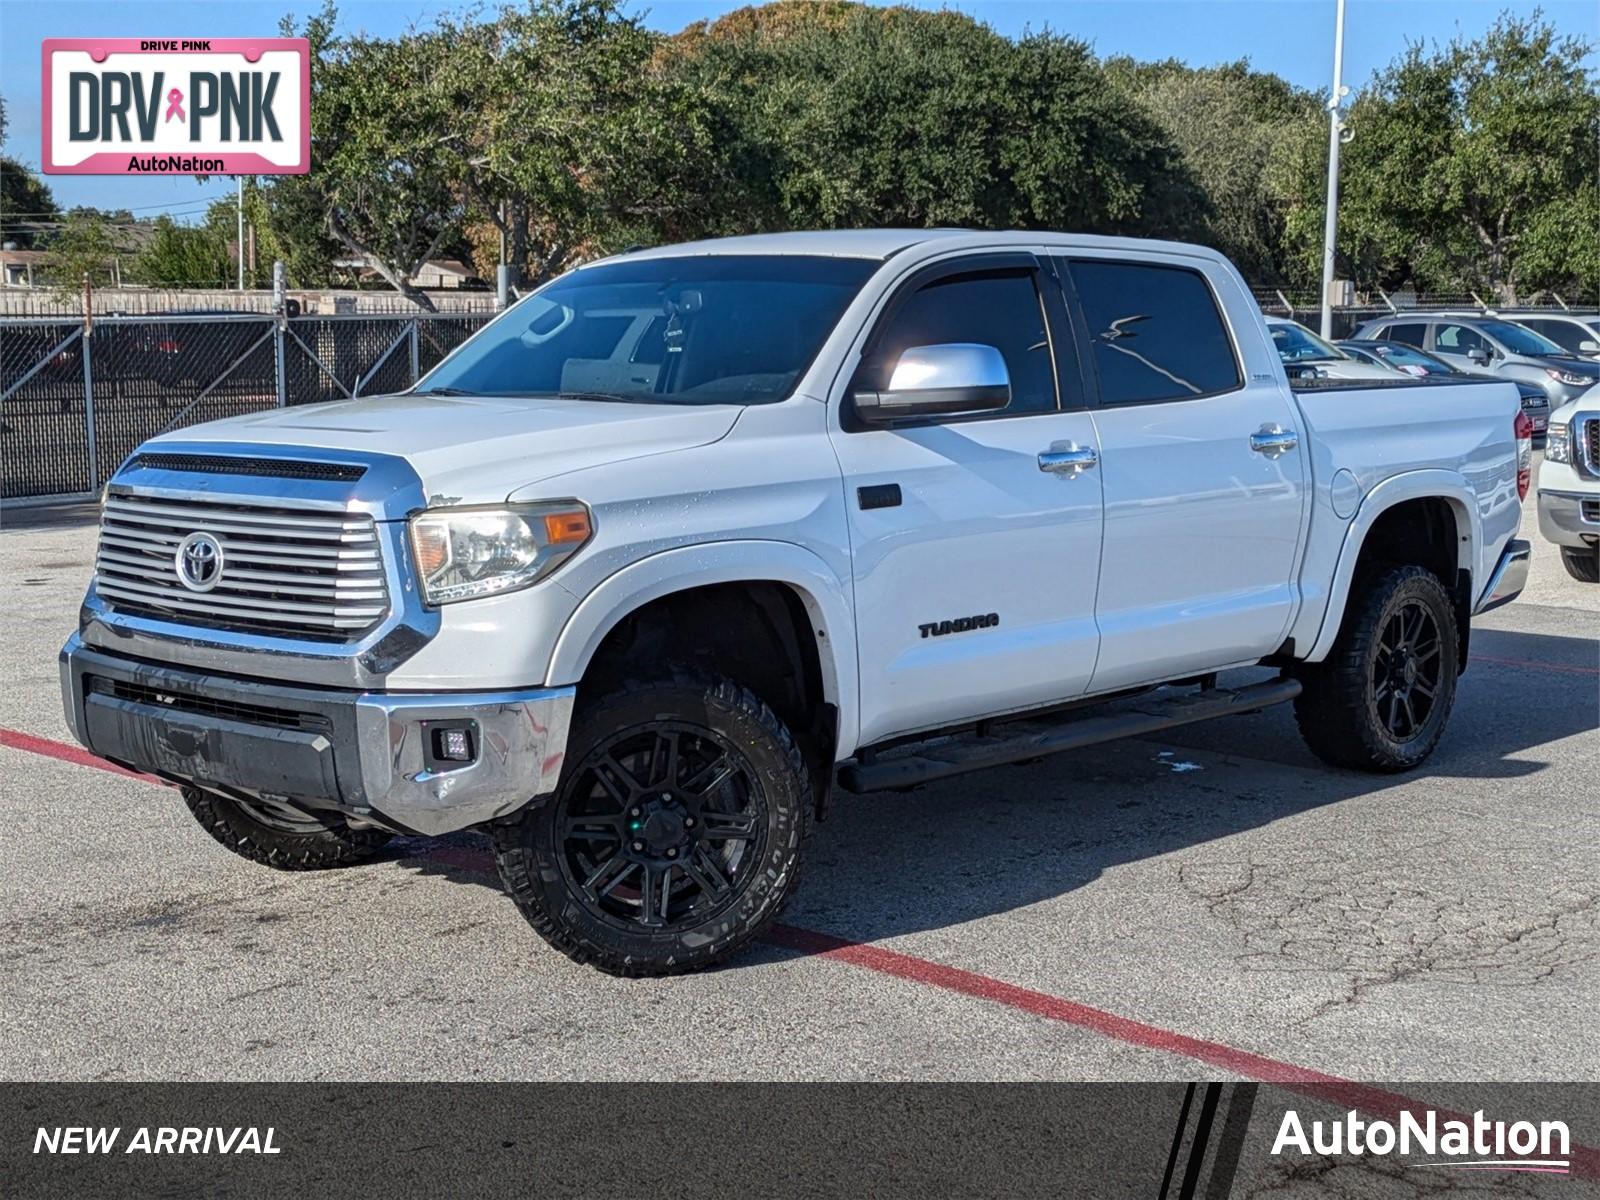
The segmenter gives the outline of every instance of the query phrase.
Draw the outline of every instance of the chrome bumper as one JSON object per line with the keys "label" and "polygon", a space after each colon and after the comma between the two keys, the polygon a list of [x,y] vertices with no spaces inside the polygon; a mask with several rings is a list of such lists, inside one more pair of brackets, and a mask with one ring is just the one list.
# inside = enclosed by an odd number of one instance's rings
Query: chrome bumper
{"label": "chrome bumper", "polygon": [[[94,753],[139,770],[209,790],[288,801],[309,810],[329,810],[404,832],[436,835],[495,819],[555,790],[564,757],[575,687],[487,693],[417,694],[343,691],[216,675],[135,660],[91,648],[74,634],[59,655],[66,721],[79,741]],[[428,764],[430,728],[441,722],[470,728],[475,756],[463,765]]]}
{"label": "chrome bumper", "polygon": [[1538,517],[1541,536],[1553,544],[1576,548],[1595,545],[1600,539],[1600,495],[1541,489],[1538,493]]}
{"label": "chrome bumper", "polygon": [[1473,611],[1473,615],[1478,615],[1513,601],[1525,588],[1531,557],[1531,543],[1521,539],[1511,539],[1506,545],[1485,589]]}

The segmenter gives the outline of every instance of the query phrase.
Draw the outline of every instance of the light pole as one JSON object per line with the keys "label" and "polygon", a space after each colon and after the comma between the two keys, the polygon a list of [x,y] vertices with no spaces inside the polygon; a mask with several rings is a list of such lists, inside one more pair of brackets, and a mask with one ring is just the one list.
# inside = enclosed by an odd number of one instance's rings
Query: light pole
{"label": "light pole", "polygon": [[236,176],[237,188],[237,239],[238,261],[237,282],[238,290],[242,292],[245,288],[245,246],[244,241],[243,176]]}
{"label": "light pole", "polygon": [[1328,104],[1330,125],[1320,320],[1320,334],[1325,340],[1332,337],[1332,307],[1331,286],[1334,278],[1337,217],[1339,157],[1344,128],[1340,115],[1341,102],[1349,90],[1341,83],[1345,8],[1345,0],[1337,0],[1332,87]]}

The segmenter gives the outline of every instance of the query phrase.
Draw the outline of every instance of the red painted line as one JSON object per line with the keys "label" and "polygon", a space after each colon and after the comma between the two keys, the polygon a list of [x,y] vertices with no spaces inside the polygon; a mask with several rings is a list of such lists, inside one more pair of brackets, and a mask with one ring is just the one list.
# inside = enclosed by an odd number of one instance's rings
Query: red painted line
{"label": "red painted line", "polygon": [[10,729],[0,728],[0,746],[17,749],[86,767],[94,768],[145,782],[168,786],[167,782],[154,776],[132,771],[97,756],[82,747],[49,739]]}
{"label": "red painted line", "polygon": [[[778,924],[766,933],[765,940],[780,947],[996,1004],[1094,1032],[1111,1039],[1189,1059],[1255,1081],[1280,1086],[1325,1103],[1362,1112],[1371,1118],[1395,1121],[1403,1111],[1421,1118],[1431,1107],[1396,1092],[1303,1067],[1219,1042],[1183,1034],[1060,997],[882,947],[796,926]],[[0,727],[0,745],[159,784],[166,781],[128,771],[71,745]],[[489,851],[448,844],[433,845],[413,857],[490,876],[497,874]],[[1574,1175],[1600,1179],[1600,1149],[1574,1142],[1569,1157]],[[1441,1121],[1471,1119],[1448,1110],[1434,1109]]]}
{"label": "red painted line", "polygon": [[1532,660],[1524,660],[1505,658],[1481,654],[1474,650],[1469,654],[1468,661],[1469,666],[1479,662],[1496,666],[1590,676],[1600,676],[1600,667],[1588,667],[1577,665],[1561,664]]}

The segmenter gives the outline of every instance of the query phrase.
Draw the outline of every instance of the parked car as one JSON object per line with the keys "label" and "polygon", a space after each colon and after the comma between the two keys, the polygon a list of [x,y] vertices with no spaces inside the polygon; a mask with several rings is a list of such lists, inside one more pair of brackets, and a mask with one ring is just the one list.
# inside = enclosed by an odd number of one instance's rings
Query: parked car
{"label": "parked car", "polygon": [[1389,364],[1377,363],[1350,355],[1312,333],[1299,323],[1284,318],[1266,317],[1267,328],[1290,380],[1318,378],[1392,380],[1400,371]]}
{"label": "parked car", "polygon": [[1552,415],[1544,459],[1539,471],[1537,505],[1541,536],[1559,547],[1564,567],[1573,578],[1586,583],[1600,582],[1600,387],[1585,397],[1568,403]]}
{"label": "parked car", "polygon": [[[1389,365],[1420,378],[1447,378],[1452,377],[1493,378],[1484,372],[1463,370],[1436,356],[1401,342],[1376,340],[1362,341],[1347,339],[1337,343],[1340,349],[1353,356]],[[1542,387],[1523,380],[1513,380],[1518,390],[1523,409],[1533,423],[1536,439],[1544,436],[1549,419],[1550,407],[1547,395]]]}
{"label": "parked car", "polygon": [[1426,313],[1407,313],[1364,322],[1354,334],[1354,339],[1401,342],[1430,352],[1467,371],[1481,371],[1505,378],[1532,383],[1545,390],[1551,409],[1560,407],[1600,381],[1600,363],[1569,354],[1557,344],[1522,325],[1496,317],[1479,317]]}
{"label": "parked car", "polygon": [[1497,310],[1495,314],[1530,329],[1557,344],[1568,353],[1591,359],[1600,359],[1600,315],[1589,313],[1554,312],[1547,310]]}
{"label": "parked car", "polygon": [[[1508,382],[1310,379],[1292,386],[1251,291],[1227,259],[1201,246],[1036,232],[855,230],[754,236],[629,252],[567,272],[497,318],[404,394],[251,414],[158,436],[137,449],[107,485],[95,573],[61,658],[65,711],[75,735],[96,754],[176,782],[199,825],[234,854],[277,869],[339,867],[372,857],[392,835],[437,835],[475,825],[491,835],[502,880],[535,931],[571,958],[623,976],[676,974],[725,958],[761,935],[796,888],[807,834],[834,790],[877,792],[1288,702],[1311,749],[1330,764],[1385,773],[1418,768],[1440,741],[1469,648],[1468,620],[1523,588],[1530,546],[1516,538],[1531,462],[1531,428]],[[1218,672],[1258,663],[1275,675],[1222,687]]]}

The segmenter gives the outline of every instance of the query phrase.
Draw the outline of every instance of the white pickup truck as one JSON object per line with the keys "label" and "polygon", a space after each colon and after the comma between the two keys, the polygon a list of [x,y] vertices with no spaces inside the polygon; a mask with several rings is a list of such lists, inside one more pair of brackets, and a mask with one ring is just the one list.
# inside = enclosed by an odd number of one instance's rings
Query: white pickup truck
{"label": "white pickup truck", "polygon": [[[281,869],[345,866],[375,854],[390,837],[485,828],[506,887],[537,931],[568,956],[618,974],[666,974],[709,965],[758,937],[796,887],[804,842],[834,788],[869,793],[1290,701],[1311,749],[1337,767],[1396,772],[1418,766],[1439,742],[1467,656],[1469,618],[1521,591],[1530,547],[1514,538],[1528,481],[1531,433],[1511,382],[1314,381],[1293,390],[1249,289],[1225,258],[1193,245],[1042,233],[851,231],[760,236],[636,251],[575,269],[509,309],[405,394],[250,415],[156,437],[131,456],[106,487],[96,573],[60,662],[68,723],[94,753],[174,781],[202,826],[236,854]],[[1262,664],[1277,673],[1222,688],[1218,672]]]}

